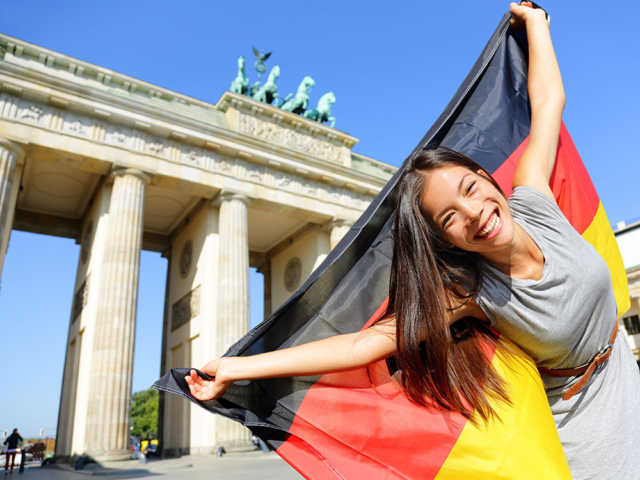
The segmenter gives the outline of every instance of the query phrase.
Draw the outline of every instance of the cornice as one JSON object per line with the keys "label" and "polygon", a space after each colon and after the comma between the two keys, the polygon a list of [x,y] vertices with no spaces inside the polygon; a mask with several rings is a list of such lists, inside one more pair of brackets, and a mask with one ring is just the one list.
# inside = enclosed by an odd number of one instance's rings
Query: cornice
{"label": "cornice", "polygon": [[213,105],[186,95],[178,93],[115,71],[68,56],[22,40],[0,33],[0,49],[5,51],[0,54],[0,58],[10,55],[20,57],[37,59],[42,65],[50,69],[57,69],[66,70],[78,77],[92,79],[106,86],[129,92],[146,93],[150,98],[154,97],[209,109],[215,108]]}

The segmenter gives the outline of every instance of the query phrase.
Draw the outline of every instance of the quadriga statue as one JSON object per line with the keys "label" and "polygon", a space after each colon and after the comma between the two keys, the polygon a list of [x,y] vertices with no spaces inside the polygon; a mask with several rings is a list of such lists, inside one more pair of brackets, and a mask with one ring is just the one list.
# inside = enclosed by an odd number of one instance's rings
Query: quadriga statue
{"label": "quadriga statue", "polygon": [[274,66],[269,74],[267,82],[261,87],[257,91],[254,96],[252,95],[254,99],[270,104],[274,101],[273,100],[278,98],[276,81],[280,75],[280,68],[277,64],[276,66]]}
{"label": "quadriga statue", "polygon": [[336,99],[333,92],[328,92],[321,97],[316,108],[312,110],[307,111],[304,115],[304,117],[309,119],[314,120],[320,123],[327,122],[331,122],[330,127],[334,128],[335,122],[335,117],[331,116],[331,105],[335,103]]}
{"label": "quadriga statue", "polygon": [[309,94],[312,87],[315,86],[315,81],[309,76],[305,76],[299,86],[295,95],[291,94],[287,95],[284,101],[280,106],[281,109],[287,111],[297,114],[303,114],[307,108],[309,103]]}
{"label": "quadriga statue", "polygon": [[236,78],[232,81],[230,91],[236,93],[245,95],[248,93],[249,85],[249,80],[246,73],[245,66],[245,60],[243,56],[239,56],[237,61],[238,65],[238,72]]}

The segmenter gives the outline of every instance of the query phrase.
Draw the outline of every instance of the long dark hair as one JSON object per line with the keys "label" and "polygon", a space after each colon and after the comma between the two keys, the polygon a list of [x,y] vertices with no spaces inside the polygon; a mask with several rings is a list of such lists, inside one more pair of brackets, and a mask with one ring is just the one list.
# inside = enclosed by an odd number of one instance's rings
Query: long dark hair
{"label": "long dark hair", "polygon": [[410,399],[423,406],[438,406],[446,410],[460,413],[475,422],[474,410],[485,422],[495,415],[490,398],[509,402],[504,381],[493,368],[486,347],[500,348],[502,344],[497,335],[479,321],[464,319],[449,327],[447,320],[447,310],[451,310],[450,299],[465,302],[478,292],[482,284],[481,258],[477,253],[464,251],[448,244],[431,218],[422,209],[422,199],[429,173],[436,169],[452,166],[460,166],[476,173],[482,171],[499,192],[504,195],[496,181],[482,167],[466,156],[443,147],[428,147],[411,156],[397,186],[394,231],[394,246],[390,280],[389,303],[381,322],[395,318],[396,326],[397,354],[387,362],[392,371],[396,369],[394,379]]}

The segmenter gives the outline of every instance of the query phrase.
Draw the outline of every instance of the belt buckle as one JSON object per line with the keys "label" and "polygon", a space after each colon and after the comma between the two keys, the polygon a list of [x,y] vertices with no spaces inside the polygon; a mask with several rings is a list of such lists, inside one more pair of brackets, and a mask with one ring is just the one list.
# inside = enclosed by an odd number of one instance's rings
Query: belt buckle
{"label": "belt buckle", "polygon": [[613,344],[611,343],[609,343],[604,347],[596,354],[596,358],[598,358],[604,356],[607,352],[608,349],[610,352],[613,346]]}

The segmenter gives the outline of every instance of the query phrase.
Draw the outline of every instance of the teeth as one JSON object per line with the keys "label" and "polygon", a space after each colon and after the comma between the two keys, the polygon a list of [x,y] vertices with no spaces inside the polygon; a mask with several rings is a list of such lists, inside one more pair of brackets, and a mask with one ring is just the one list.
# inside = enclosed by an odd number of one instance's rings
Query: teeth
{"label": "teeth", "polygon": [[492,232],[497,226],[499,222],[499,218],[495,211],[487,224],[484,229],[477,233],[477,236],[481,236],[479,237],[485,236]]}

